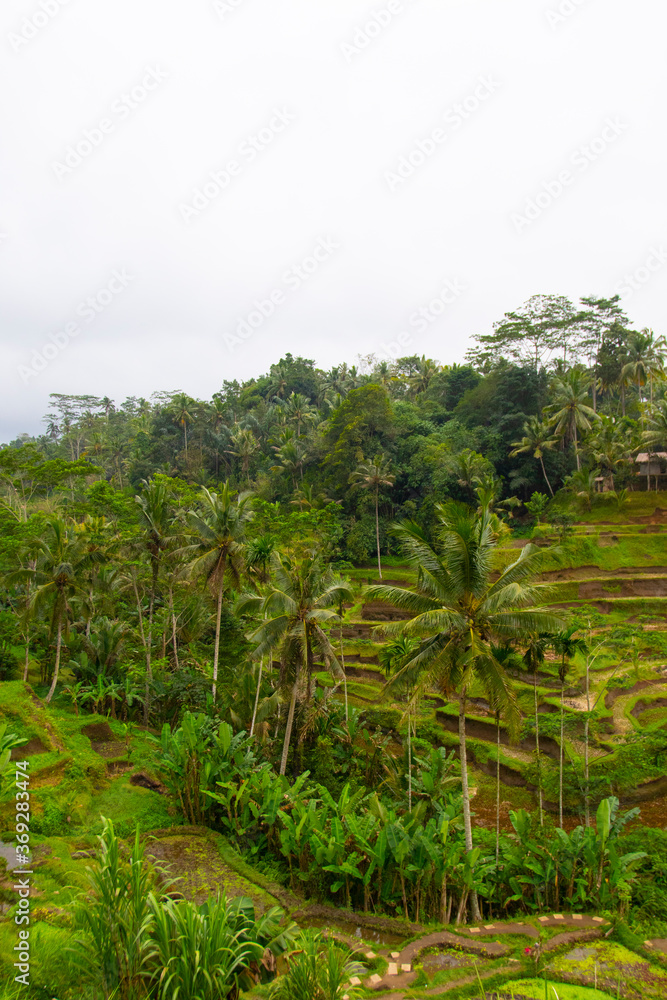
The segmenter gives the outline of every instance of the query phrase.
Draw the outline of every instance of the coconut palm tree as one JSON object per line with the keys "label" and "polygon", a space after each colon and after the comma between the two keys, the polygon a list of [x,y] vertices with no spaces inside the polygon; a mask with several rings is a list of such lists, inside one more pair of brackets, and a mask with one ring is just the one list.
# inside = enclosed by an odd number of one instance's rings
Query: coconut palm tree
{"label": "coconut palm tree", "polygon": [[564,693],[569,663],[578,652],[587,653],[588,649],[585,639],[581,637],[575,639],[575,634],[578,630],[577,626],[573,626],[560,631],[553,636],[550,643],[553,649],[561,658],[558,668],[558,673],[561,686],[560,709],[560,738],[559,771],[559,826],[563,828],[563,776],[564,754]]}
{"label": "coconut palm tree", "polygon": [[600,416],[593,432],[587,440],[587,447],[595,462],[608,472],[612,490],[615,488],[614,479],[614,470],[623,463],[629,460],[632,449],[632,442],[623,424],[614,417]]}
{"label": "coconut palm tree", "polygon": [[259,449],[259,444],[252,430],[246,427],[238,427],[231,436],[231,447],[227,449],[228,453],[236,457],[241,461],[243,474],[249,483],[249,476],[248,472],[250,459],[255,452]]}
{"label": "coconut palm tree", "polygon": [[622,370],[621,376],[629,382],[633,381],[637,386],[639,404],[642,404],[642,389],[648,382],[650,387],[650,402],[653,402],[653,384],[655,379],[664,378],[665,353],[666,343],[664,337],[656,338],[652,331],[647,328],[640,332],[632,334],[628,343],[628,359]]}
{"label": "coconut palm tree", "polygon": [[590,384],[590,377],[578,369],[571,369],[568,373],[555,379],[552,384],[552,404],[545,409],[555,426],[555,435],[573,441],[577,465],[577,471],[581,469],[579,446],[579,432],[586,433],[591,430],[592,424],[597,418],[597,414],[588,404]]}
{"label": "coconut palm tree", "polygon": [[440,366],[434,361],[422,355],[417,364],[416,369],[408,378],[409,392],[415,399],[418,395],[427,390],[432,379],[440,370]]}
{"label": "coconut palm tree", "polygon": [[50,622],[51,634],[56,634],[56,656],[51,685],[46,698],[47,704],[52,700],[58,682],[63,638],[67,636],[73,598],[78,598],[84,605],[86,600],[85,575],[87,570],[93,563],[103,561],[101,553],[86,549],[74,527],[61,518],[52,516],[47,522],[47,530],[37,543],[38,554],[35,570],[19,571],[35,582],[35,588],[31,600],[31,607],[37,609],[43,606],[50,607]]}
{"label": "coconut palm tree", "polygon": [[203,576],[214,594],[216,601],[216,615],[212,694],[215,702],[217,686],[222,607],[228,577],[238,586],[244,564],[245,544],[245,529],[252,517],[251,502],[252,494],[246,491],[234,497],[227,482],[218,495],[202,487],[200,495],[201,510],[190,510],[187,516],[187,529],[193,540],[175,553],[175,558],[182,558],[187,562],[185,574],[193,578]]}
{"label": "coconut palm tree", "polygon": [[[379,663],[384,673],[389,679],[386,686],[388,690],[392,688],[392,675],[398,672],[412,656],[419,645],[419,640],[403,636],[398,637],[382,646],[378,656]],[[413,726],[412,709],[412,704],[414,693],[414,677],[401,673],[401,679],[407,701],[407,740],[408,762],[408,812],[412,811],[412,730]]]}
{"label": "coconut palm tree", "polygon": [[[509,643],[522,645],[532,633],[558,629],[561,621],[554,615],[535,606],[544,595],[544,585],[529,582],[539,568],[540,554],[534,546],[526,546],[515,562],[505,569],[494,583],[491,579],[493,554],[497,541],[488,509],[475,511],[462,504],[452,502],[439,505],[435,544],[431,543],[420,526],[408,522],[394,528],[409,562],[418,570],[417,582],[414,591],[380,584],[367,589],[367,598],[385,601],[414,615],[410,621],[382,626],[386,635],[403,634],[421,639],[419,648],[401,669],[410,673],[416,666],[420,670],[422,690],[435,687],[446,694],[459,690],[459,734],[464,822],[466,850],[473,850],[466,738],[466,703],[471,684],[478,682],[485,691],[492,709],[502,712],[512,730],[517,727],[519,715],[510,682],[492,647]],[[480,915],[476,895],[471,895],[474,920]]]}
{"label": "coconut palm tree", "polygon": [[192,415],[190,411],[194,403],[192,399],[184,393],[179,393],[173,397],[171,405],[178,424],[183,428],[184,438],[184,448],[186,460],[188,455],[188,449],[187,426],[192,420]]}
{"label": "coconut palm tree", "polygon": [[150,684],[152,680],[152,668],[151,663],[153,622],[156,598],[158,591],[160,570],[163,556],[172,541],[174,514],[165,482],[158,480],[142,480],[143,492],[134,498],[139,508],[139,518],[142,532],[137,541],[137,546],[148,557],[151,573],[151,581],[149,602],[148,631],[145,644],[146,668],[144,703],[144,724],[147,725],[150,708]]}
{"label": "coconut palm tree", "polygon": [[352,599],[352,593],[346,582],[334,577],[318,554],[311,554],[299,562],[273,554],[273,581],[265,597],[245,594],[237,601],[236,611],[240,614],[253,613],[266,619],[249,637],[256,645],[253,658],[261,658],[280,648],[281,678],[283,684],[291,682],[290,700],[279,774],[285,775],[297,699],[301,695],[307,702],[311,695],[311,683],[316,652],[322,656],[327,668],[342,679],[342,670],[329,637],[323,626],[339,620],[339,615],[335,608]]}
{"label": "coconut palm tree", "polygon": [[547,649],[550,644],[550,635],[543,633],[534,633],[527,637],[522,661],[524,668],[532,673],[533,677],[534,708],[535,714],[535,732],[538,787],[539,816],[540,826],[543,826],[543,801],[541,755],[539,739],[539,709],[537,687],[537,676],[539,668],[544,662]]}
{"label": "coconut palm tree", "polygon": [[302,424],[310,423],[316,415],[316,411],[311,405],[307,397],[299,393],[292,392],[283,405],[289,422],[296,424],[296,432],[297,440],[301,435],[301,428]]}
{"label": "coconut palm tree", "polygon": [[523,426],[524,437],[519,441],[513,443],[513,449],[510,453],[510,457],[514,457],[522,453],[530,452],[534,458],[539,460],[544,478],[553,498],[554,492],[546,472],[543,460],[544,451],[552,449],[558,442],[558,438],[553,432],[553,427],[547,423],[540,421],[537,416],[532,416]]}
{"label": "coconut palm tree", "polygon": [[349,477],[350,482],[358,485],[363,489],[373,490],[375,494],[376,539],[379,579],[382,580],[379,523],[379,487],[391,487],[395,481],[395,477],[389,470],[390,466],[380,454],[371,462],[363,462],[358,465],[356,470]]}

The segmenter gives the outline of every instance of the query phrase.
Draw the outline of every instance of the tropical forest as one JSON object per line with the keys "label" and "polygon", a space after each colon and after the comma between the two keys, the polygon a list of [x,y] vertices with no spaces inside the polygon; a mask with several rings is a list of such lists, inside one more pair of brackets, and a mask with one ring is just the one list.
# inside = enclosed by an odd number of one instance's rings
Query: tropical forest
{"label": "tropical forest", "polygon": [[248,382],[223,379],[210,400],[158,388],[146,399],[53,393],[41,435],[24,434],[0,447],[0,1000],[418,1000],[441,996],[456,1000],[661,1000],[667,993],[667,340],[650,329],[638,329],[614,298],[535,296],[479,335],[462,363],[449,364],[424,356],[359,356],[328,370],[289,352]]}

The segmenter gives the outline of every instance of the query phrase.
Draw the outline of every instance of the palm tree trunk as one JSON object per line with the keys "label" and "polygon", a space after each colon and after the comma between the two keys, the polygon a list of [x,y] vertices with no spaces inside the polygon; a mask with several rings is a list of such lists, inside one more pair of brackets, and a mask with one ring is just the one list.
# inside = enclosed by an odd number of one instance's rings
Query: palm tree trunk
{"label": "palm tree trunk", "polygon": [[249,736],[252,737],[254,733],[255,722],[257,713],[260,694],[261,683],[262,679],[263,663],[264,658],[262,657],[260,661],[260,665],[254,707]]}
{"label": "palm tree trunk", "polygon": [[564,748],[563,744],[564,740],[564,678],[561,682],[560,731],[559,777],[559,823],[561,830],[563,827],[563,779],[564,757]]}
{"label": "palm tree trunk", "polygon": [[579,472],[581,468],[580,457],[578,447],[578,439],[576,422],[576,418],[575,416],[574,427],[574,442],[575,452],[577,464],[577,469]]}
{"label": "palm tree trunk", "polygon": [[25,660],[23,678],[23,682],[26,683],[28,682],[29,670],[29,649],[30,633],[30,629],[29,625],[26,626],[25,641]]}
{"label": "palm tree trunk", "polygon": [[544,826],[543,807],[541,764],[540,748],[539,737],[539,719],[537,689],[537,667],[534,663],[534,695],[535,717],[535,728],[536,748],[538,775],[538,788],[539,810],[540,826]]}
{"label": "palm tree trunk", "polygon": [[145,689],[143,716],[145,726],[148,725],[150,703],[150,683],[152,679],[151,657],[152,643],[153,610],[154,602],[154,592],[152,590],[149,607],[149,624],[146,645],[146,666]]}
{"label": "palm tree trunk", "polygon": [[[346,672],[344,656],[343,638],[342,631],[342,621],[339,633],[341,656],[341,666],[343,673],[345,708],[345,718],[346,724],[349,720],[348,703],[348,693]],[[342,620],[342,606],[339,612]]]}
{"label": "palm tree trunk", "polygon": [[375,505],[376,521],[376,539],[378,563],[379,579],[382,580],[381,560],[380,553],[379,519],[379,513],[378,509],[379,503],[379,487],[376,487],[376,501]]}
{"label": "palm tree trunk", "polygon": [[411,812],[412,808],[412,753],[411,730],[411,721],[410,712],[408,709],[408,788],[408,811]]}
{"label": "palm tree trunk", "polygon": [[176,670],[180,669],[178,654],[178,649],[176,629],[176,617],[174,612],[173,595],[173,589],[170,585],[169,592],[170,610],[171,614],[172,628],[172,641]]}
{"label": "palm tree trunk", "polygon": [[496,869],[498,869],[499,863],[500,820],[500,804],[501,798],[500,775],[500,717],[498,712],[496,715],[497,741],[497,755],[496,778]]}
{"label": "palm tree trunk", "polygon": [[[466,693],[465,689],[461,692],[459,714],[459,738],[461,773],[465,843],[467,852],[472,851],[473,847],[470,808],[470,799],[468,779],[466,738]],[[470,896],[473,922],[479,920],[480,914],[476,890],[471,890]]]}
{"label": "palm tree trunk", "polygon": [[299,679],[299,671],[297,666],[297,671],[291,697],[287,721],[279,775],[283,776],[285,775],[291,737],[297,694]]}
{"label": "palm tree trunk", "polygon": [[584,736],[584,772],[585,786],[584,790],[585,812],[585,825],[587,829],[590,825],[590,810],[589,787],[589,724],[590,702],[589,666],[590,662],[587,654],[586,661],[586,687],[587,713]]}
{"label": "palm tree trunk", "polygon": [[46,699],[46,703],[49,704],[55,692],[59,674],[62,639],[62,620],[59,618],[57,633],[56,658],[51,686]]}
{"label": "palm tree trunk", "polygon": [[546,473],[545,467],[544,465],[542,456],[540,454],[540,462],[542,469],[543,474],[549,489],[552,497],[555,496],[550,482]]}
{"label": "palm tree trunk", "polygon": [[220,641],[221,619],[223,592],[223,588],[224,574],[218,589],[218,594],[216,616],[216,623],[213,666],[213,674],[212,695],[214,704],[216,699],[218,671],[219,649]]}

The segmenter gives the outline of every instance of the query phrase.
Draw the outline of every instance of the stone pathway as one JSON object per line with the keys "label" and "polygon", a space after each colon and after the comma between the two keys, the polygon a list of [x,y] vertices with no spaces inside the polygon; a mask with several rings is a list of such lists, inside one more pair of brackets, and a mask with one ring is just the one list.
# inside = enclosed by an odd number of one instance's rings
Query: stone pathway
{"label": "stone pathway", "polygon": [[[413,963],[420,953],[428,948],[440,946],[452,947],[483,957],[505,957],[512,949],[499,941],[484,941],[479,939],[500,935],[516,935],[538,940],[540,932],[538,927],[522,922],[499,922],[476,926],[462,927],[455,933],[444,931],[427,934],[410,943],[399,951],[364,952],[364,958],[371,960],[379,956],[387,962],[388,967],[384,977],[376,974],[366,978],[363,984],[366,988],[376,991],[399,990],[382,996],[382,1000],[408,1000],[403,990],[411,986],[417,976],[413,969]],[[600,917],[581,914],[565,914],[557,913],[538,918],[540,925],[545,928],[570,927],[574,929],[555,936],[545,946],[545,951],[555,950],[563,945],[590,940],[601,936],[603,929],[609,926],[607,921]],[[443,986],[423,990],[424,995],[432,996],[445,995],[449,990],[478,981],[476,976],[452,981]],[[480,971],[481,980],[499,974],[510,974],[513,970],[513,965],[485,972]],[[340,934],[333,934],[338,939],[344,941],[359,951],[359,942]],[[664,944],[667,953],[667,941],[657,941],[649,943],[657,949]]]}

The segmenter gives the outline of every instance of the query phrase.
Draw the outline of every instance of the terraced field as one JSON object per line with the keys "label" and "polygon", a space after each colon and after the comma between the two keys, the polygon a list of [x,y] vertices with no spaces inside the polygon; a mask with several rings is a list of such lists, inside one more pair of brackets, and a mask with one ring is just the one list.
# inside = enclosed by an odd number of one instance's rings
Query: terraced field
{"label": "terraced field", "polygon": [[[563,703],[566,718],[564,748],[571,784],[582,778],[585,712],[595,709],[596,721],[591,724],[590,759],[592,786],[614,771],[616,780],[612,786],[623,805],[642,804],[642,815],[664,816],[667,805],[667,778],[657,769],[628,784],[619,779],[615,765],[628,739],[642,731],[667,727],[667,493],[631,495],[623,510],[602,518],[598,509],[582,517],[561,546],[546,524],[533,531],[533,542],[545,548],[542,580],[550,585],[549,604],[577,623],[589,642],[589,693],[586,697],[586,659],[580,655],[570,665]],[[505,826],[510,806],[535,806],[536,742],[534,732],[534,702],[536,685],[540,723],[540,762],[550,810],[556,810],[555,777],[560,749],[559,723],[561,695],[555,654],[549,654],[537,676],[514,671],[513,677],[525,724],[518,742],[512,743],[502,722],[499,733],[482,691],[473,691],[466,718],[476,795],[477,822],[485,826],[495,819],[495,775],[499,762]],[[349,704],[364,710],[370,720],[406,734],[406,703],[396,694],[387,693],[378,655],[383,641],[382,626],[406,615],[381,603],[363,601],[364,586],[377,581],[377,571],[369,567],[353,571],[356,603],[347,612],[342,634]],[[458,702],[434,693],[421,704],[417,726],[416,753],[420,753],[420,738],[458,751]],[[408,587],[415,582],[410,567],[389,561],[383,582]],[[529,539],[512,538],[497,552],[498,570],[512,562]],[[579,821],[576,803],[581,801],[580,787],[572,796],[566,827]],[[341,687],[335,697],[345,697]]]}

